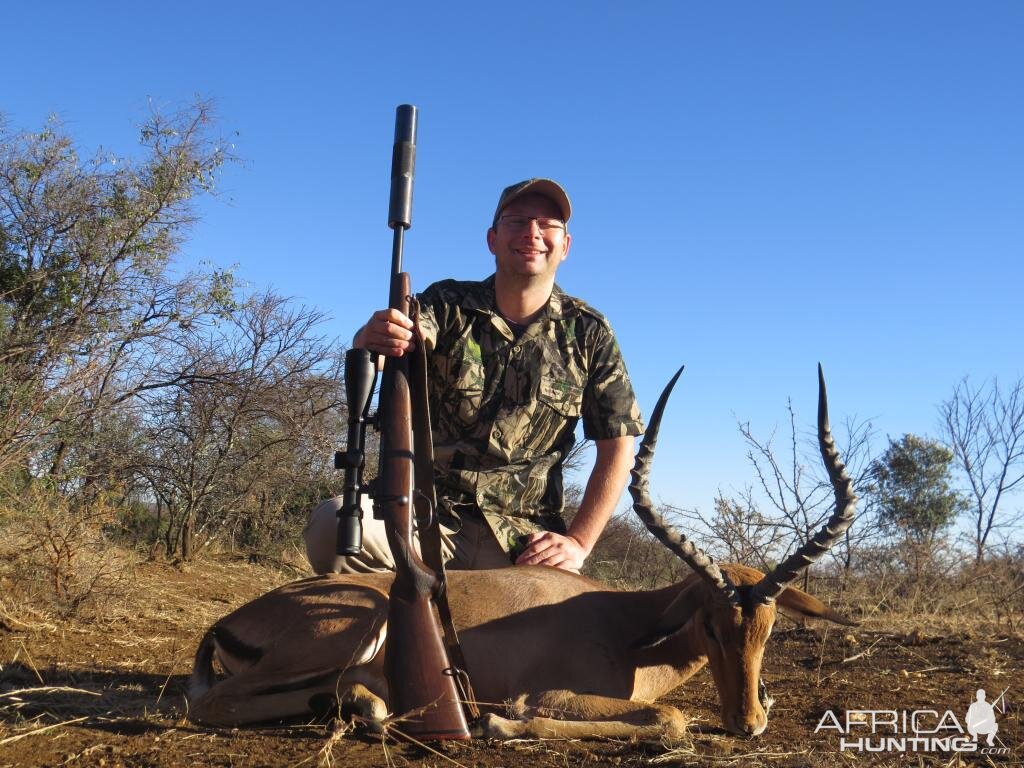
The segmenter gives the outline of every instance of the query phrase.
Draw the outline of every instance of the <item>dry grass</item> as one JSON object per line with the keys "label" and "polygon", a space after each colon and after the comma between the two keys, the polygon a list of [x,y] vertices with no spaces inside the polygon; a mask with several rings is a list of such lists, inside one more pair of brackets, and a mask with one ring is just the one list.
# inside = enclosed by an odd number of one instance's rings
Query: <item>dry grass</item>
{"label": "dry grass", "polygon": [[[181,567],[153,562],[125,571],[116,594],[105,593],[106,599],[91,599],[70,615],[53,595],[45,578],[38,584],[39,572],[25,564],[31,553],[12,557],[11,552],[27,552],[25,533],[8,528],[3,539],[7,556],[0,557],[0,766],[4,766],[3,750],[25,739],[35,742],[57,738],[71,726],[96,728],[102,731],[148,732],[174,729],[181,724],[184,712],[180,689],[198,638],[208,625],[239,604],[292,578],[273,568],[252,568],[240,557]],[[135,562],[133,553],[111,547],[104,555],[104,564]],[[82,563],[88,558],[79,552],[75,559]]]}

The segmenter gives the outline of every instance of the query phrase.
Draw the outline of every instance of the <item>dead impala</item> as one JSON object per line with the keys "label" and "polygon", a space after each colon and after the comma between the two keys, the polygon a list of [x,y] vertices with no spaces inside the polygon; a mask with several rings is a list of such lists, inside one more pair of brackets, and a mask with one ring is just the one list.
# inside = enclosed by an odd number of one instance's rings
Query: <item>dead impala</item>
{"label": "dead impala", "polygon": [[[687,720],[676,707],[653,703],[709,664],[720,699],[722,724],[730,732],[747,737],[762,733],[767,725],[768,700],[760,678],[764,650],[779,611],[794,616],[853,624],[817,599],[789,585],[840,538],[852,522],[856,497],[829,430],[825,384],[819,367],[818,433],[822,456],[835,492],[836,506],[825,527],[767,575],[742,565],[716,563],[654,512],[648,490],[648,476],[664,407],[678,373],[662,393],[638,452],[630,486],[635,509],[651,532],[695,571],[681,583],[651,591],[618,591],[573,573],[542,566],[448,573],[449,599],[477,700],[490,711],[476,724],[477,735],[500,738],[532,736],[590,737],[679,736]],[[318,701],[338,702],[343,710],[377,723],[387,716],[388,689],[382,666],[390,574],[320,576],[288,584],[252,601],[216,623],[200,642],[190,683],[190,719],[207,724],[234,725],[310,714]],[[211,663],[215,654],[229,677],[216,682]],[[511,702],[515,720],[497,716]]]}

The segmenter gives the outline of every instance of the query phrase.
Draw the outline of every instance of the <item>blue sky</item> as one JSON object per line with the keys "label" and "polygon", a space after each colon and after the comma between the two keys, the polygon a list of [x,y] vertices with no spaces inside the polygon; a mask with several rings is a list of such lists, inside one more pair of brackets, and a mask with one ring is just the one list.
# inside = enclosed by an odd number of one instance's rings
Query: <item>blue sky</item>
{"label": "blue sky", "polygon": [[573,246],[558,283],[603,311],[616,329],[645,413],[679,363],[689,366],[666,417],[654,478],[655,495],[678,505],[708,508],[717,488],[729,491],[753,480],[735,420],[749,421],[758,435],[785,425],[787,397],[808,429],[814,410],[816,361],[824,362],[836,423],[848,416],[872,420],[881,436],[937,432],[936,407],[961,377],[1013,379],[1021,374],[1019,294],[1024,250],[1024,4],[825,2],[719,3],[369,3],[9,3],[4,10],[5,69],[0,106],[13,127],[34,128],[56,112],[84,147],[130,155],[150,102],[172,109],[198,96],[215,99],[221,132],[233,135],[242,164],[226,169],[219,198],[206,201],[182,260],[230,265],[255,287],[269,286],[332,313],[331,331],[346,337],[385,299],[390,237],[386,221],[394,106],[407,101],[421,107],[413,228],[407,236],[406,265],[418,287],[443,277],[482,278],[492,270],[483,235],[501,187],[536,174],[560,179],[574,201]]}

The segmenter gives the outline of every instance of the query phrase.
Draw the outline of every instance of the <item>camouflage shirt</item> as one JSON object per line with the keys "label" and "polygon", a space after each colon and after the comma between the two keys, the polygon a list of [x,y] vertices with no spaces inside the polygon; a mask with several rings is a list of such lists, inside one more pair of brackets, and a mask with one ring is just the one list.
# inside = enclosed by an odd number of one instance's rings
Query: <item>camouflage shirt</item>
{"label": "camouflage shirt", "polygon": [[520,534],[542,529],[564,532],[562,462],[574,442],[575,427],[582,415],[585,437],[595,440],[642,434],[643,427],[637,402],[616,341],[606,318],[580,300],[567,295],[556,285],[543,312],[517,336],[496,310],[493,276],[482,282],[441,281],[430,286],[421,294],[421,325],[429,358],[430,400],[438,496],[481,510],[505,551],[515,552]]}

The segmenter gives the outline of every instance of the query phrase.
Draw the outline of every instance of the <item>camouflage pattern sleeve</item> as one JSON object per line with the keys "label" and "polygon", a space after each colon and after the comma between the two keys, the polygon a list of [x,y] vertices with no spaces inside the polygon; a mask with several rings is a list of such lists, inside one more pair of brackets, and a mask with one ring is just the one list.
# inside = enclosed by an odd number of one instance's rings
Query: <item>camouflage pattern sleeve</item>
{"label": "camouflage pattern sleeve", "polygon": [[419,321],[420,329],[428,354],[436,347],[439,324],[436,314],[437,310],[436,301],[437,283],[428,286],[417,298],[420,303],[420,316]]}
{"label": "camouflage pattern sleeve", "polygon": [[601,318],[602,322],[593,324],[587,336],[587,350],[589,354],[589,375],[583,398],[582,412],[585,438],[597,440],[643,434],[643,423],[638,403],[617,342],[609,325]]}

